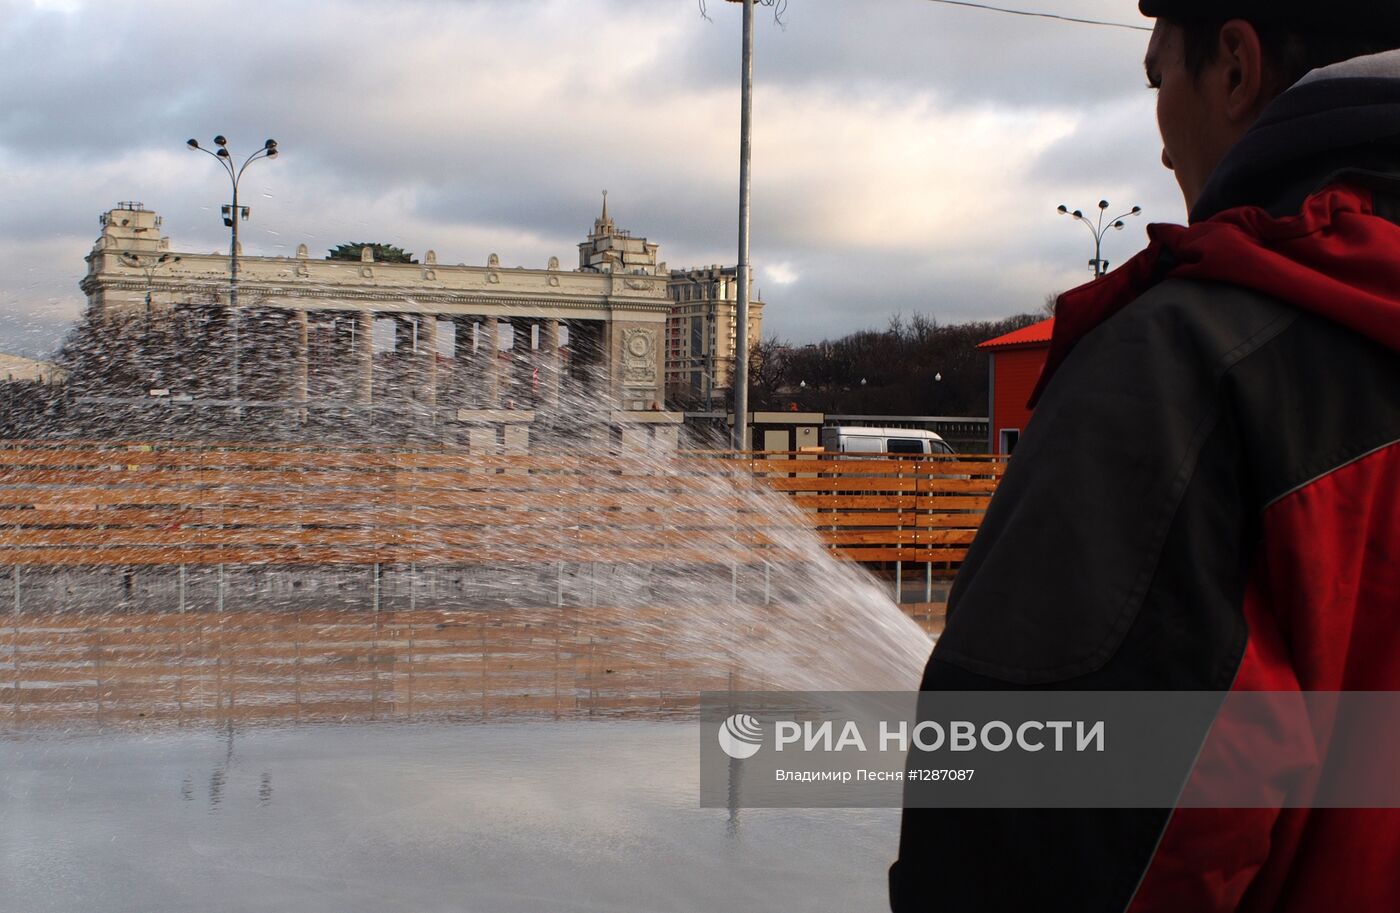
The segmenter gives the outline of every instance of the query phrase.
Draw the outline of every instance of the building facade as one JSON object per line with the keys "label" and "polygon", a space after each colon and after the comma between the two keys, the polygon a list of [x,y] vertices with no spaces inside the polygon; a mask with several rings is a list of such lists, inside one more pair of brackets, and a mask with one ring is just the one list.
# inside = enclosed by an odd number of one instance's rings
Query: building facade
{"label": "building facade", "polygon": [[[724,407],[732,389],[737,348],[737,268],[716,266],[671,271],[669,275],[671,314],[667,324],[665,347],[667,401],[678,406],[706,410]],[[750,347],[761,339],[763,302],[754,297],[751,278],[748,324],[748,338]]]}
{"label": "building facade", "polygon": [[[218,387],[225,396],[251,401],[378,404],[399,399],[436,412],[560,408],[561,394],[576,390],[606,395],[618,410],[661,410],[664,400],[664,338],[671,307],[664,264],[656,263],[657,246],[616,228],[605,209],[580,250],[578,269],[566,270],[552,257],[544,269],[504,267],[493,253],[484,266],[442,264],[432,250],[418,263],[375,262],[368,247],[359,262],[313,258],[303,243],[294,257],[238,256],[237,315],[209,336],[211,345],[231,350],[216,369],[230,376]],[[101,217],[102,232],[87,259],[88,271],[81,283],[92,317],[116,319],[123,315],[161,321],[183,312],[227,310],[231,287],[229,254],[176,251],[161,233],[161,217],[136,203],[122,203]],[[274,349],[290,367],[267,377],[257,371]]]}
{"label": "building facade", "polygon": [[[359,262],[313,258],[303,243],[294,257],[238,256],[238,318],[205,334],[210,345],[225,349],[216,370],[226,377],[205,387],[228,399],[370,406],[401,400],[451,416],[456,411],[558,408],[563,392],[604,393],[619,410],[656,411],[670,404],[708,409],[724,402],[732,385],[736,343],[736,268],[715,266],[672,272],[658,259],[659,245],[615,226],[605,196],[601,213],[580,249],[577,269],[563,270],[555,257],[542,269],[503,266],[493,253],[484,266],[444,264],[431,249],[420,263],[376,262],[368,249]],[[102,232],[87,259],[88,271],[81,284],[92,315],[169,319],[180,312],[226,305],[230,297],[229,254],[176,251],[161,233],[162,218],[138,203],[122,203],[101,217]],[[152,370],[149,386],[180,396],[178,381]],[[754,299],[750,308],[749,339],[760,339],[763,303]],[[290,360],[291,370],[260,372],[271,350]]]}

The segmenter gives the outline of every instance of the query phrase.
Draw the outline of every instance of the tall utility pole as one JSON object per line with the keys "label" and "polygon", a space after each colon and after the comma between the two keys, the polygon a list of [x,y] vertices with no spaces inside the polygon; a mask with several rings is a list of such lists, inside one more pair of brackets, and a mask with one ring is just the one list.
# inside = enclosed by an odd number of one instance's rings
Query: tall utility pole
{"label": "tall utility pole", "polygon": [[732,383],[734,391],[734,419],[731,448],[736,451],[750,450],[748,436],[748,324],[750,281],[750,244],[749,237],[750,215],[751,134],[753,75],[753,25],[755,0],[743,0],[742,61],[739,218],[736,312],[736,356]]}
{"label": "tall utility pole", "polygon": [[214,138],[217,152],[201,147],[195,138],[187,141],[188,148],[205,152],[218,160],[230,177],[232,188],[232,203],[222,207],[225,225],[231,229],[230,260],[230,280],[229,295],[232,353],[232,399],[235,404],[235,414],[242,415],[240,399],[240,345],[239,341],[240,315],[238,307],[238,259],[239,253],[238,228],[240,220],[246,220],[250,213],[250,207],[238,205],[238,185],[244,170],[254,161],[261,158],[275,158],[278,153],[278,144],[274,139],[267,139],[263,147],[248,156],[240,167],[235,167],[224,136],[220,135]]}

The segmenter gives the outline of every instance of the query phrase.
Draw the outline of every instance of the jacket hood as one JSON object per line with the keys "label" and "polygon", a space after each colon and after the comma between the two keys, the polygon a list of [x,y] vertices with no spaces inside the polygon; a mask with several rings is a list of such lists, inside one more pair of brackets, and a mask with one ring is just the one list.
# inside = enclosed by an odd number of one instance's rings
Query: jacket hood
{"label": "jacket hood", "polygon": [[1400,153],[1400,50],[1356,58],[1312,71],[1274,101],[1216,168],[1191,213],[1189,227],[1156,223],[1148,227],[1150,246],[1117,270],[1059,297],[1050,353],[1029,405],[1033,406],[1054,373],[1081,337],[1159,282],[1171,277],[1228,283],[1253,290],[1337,322],[1395,351],[1400,351]]}
{"label": "jacket hood", "polygon": [[1242,139],[1229,151],[1210,177],[1191,213],[1191,222],[1205,221],[1227,208],[1246,205],[1263,206],[1278,216],[1296,212],[1306,196],[1348,174],[1365,174],[1400,181],[1400,50],[1357,58],[1314,70],[1272,102]]}
{"label": "jacket hood", "polygon": [[1052,376],[1079,339],[1166,277],[1219,282],[1250,289],[1332,320],[1400,353],[1400,224],[1376,214],[1373,194],[1363,187],[1339,185],[1310,196],[1296,215],[1277,219],[1260,207],[1237,207],[1189,227],[1164,224],[1149,225],[1150,246],[1112,273],[1060,296],[1050,351],[1029,405],[1033,407]]}

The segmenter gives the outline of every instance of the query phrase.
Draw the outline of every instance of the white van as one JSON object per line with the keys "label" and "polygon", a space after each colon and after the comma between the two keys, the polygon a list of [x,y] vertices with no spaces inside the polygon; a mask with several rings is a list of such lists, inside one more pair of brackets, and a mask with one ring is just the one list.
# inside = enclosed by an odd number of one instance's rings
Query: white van
{"label": "white van", "polygon": [[829,453],[860,453],[919,454],[949,454],[955,452],[938,434],[925,430],[894,428],[843,426],[826,427],[821,430],[821,442],[824,450]]}

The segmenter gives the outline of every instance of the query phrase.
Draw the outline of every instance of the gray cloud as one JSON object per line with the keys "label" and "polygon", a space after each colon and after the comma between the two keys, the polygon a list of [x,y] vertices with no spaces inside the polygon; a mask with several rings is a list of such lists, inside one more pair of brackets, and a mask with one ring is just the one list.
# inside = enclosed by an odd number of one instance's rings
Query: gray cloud
{"label": "gray cloud", "polygon": [[[0,275],[0,348],[37,352],[52,346],[82,306],[77,286],[101,211],[126,198],[159,210],[176,248],[209,251],[227,245],[217,214],[228,185],[212,162],[183,148],[184,139],[225,133],[244,151],[277,136],[285,154],[250,169],[243,196],[255,209],[244,244],[251,253],[287,254],[303,241],[317,254],[341,241],[383,239],[454,262],[481,262],[494,251],[508,263],[540,265],[553,254],[570,263],[607,187],[620,224],[659,243],[671,266],[735,261],[738,10],[715,0],[707,23],[692,0],[505,0],[382,2],[339,0],[116,4],[67,0],[0,0],[0,213],[0,245],[25,268]],[[791,0],[784,30],[760,18],[756,101],[754,255],[769,306],[766,334],[802,341],[885,322],[891,312],[927,311],[947,321],[1037,309],[1045,294],[1085,279],[1089,237],[1053,216],[1057,202],[1088,207],[1101,196],[1142,204],[1153,218],[1181,218],[1173,182],[1158,164],[1150,94],[1142,88],[1143,34],[997,16],[912,0]],[[1136,18],[1131,5],[1105,0],[1057,0],[1058,11],[1116,19]],[[1138,227],[1113,239],[1112,260],[1121,261],[1142,238]],[[763,278],[774,265],[785,283]]]}
{"label": "gray cloud", "polygon": [[[1141,61],[1148,33],[1068,25],[932,4],[924,0],[823,0],[817,3],[790,2],[782,29],[760,17],[756,37],[758,80],[807,87],[820,85],[867,86],[899,94],[936,86],[963,104],[1050,106],[1077,104],[1133,93],[1143,86]],[[719,85],[733,79],[737,68],[729,9],[713,9],[714,24],[687,46],[681,57],[687,77]],[[1146,25],[1131,4],[1098,0],[1059,0],[1021,6]],[[1122,80],[1125,68],[1132,79]]]}

